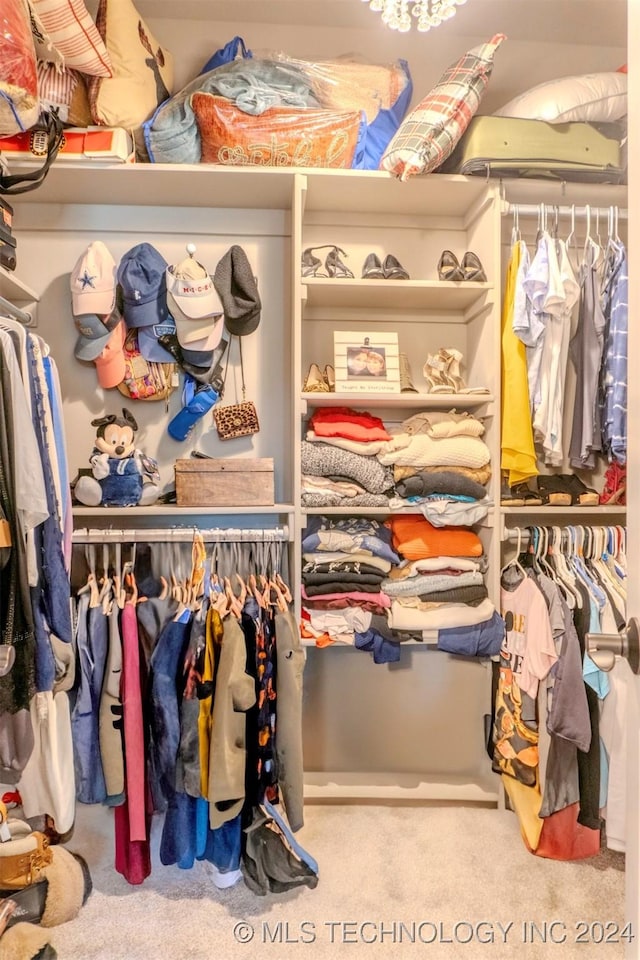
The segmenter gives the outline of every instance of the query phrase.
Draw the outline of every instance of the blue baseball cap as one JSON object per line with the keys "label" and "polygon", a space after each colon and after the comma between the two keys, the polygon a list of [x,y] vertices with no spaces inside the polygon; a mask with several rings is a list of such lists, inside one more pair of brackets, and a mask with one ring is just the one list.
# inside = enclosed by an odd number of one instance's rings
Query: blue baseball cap
{"label": "blue baseball cap", "polygon": [[121,287],[124,319],[128,328],[136,328],[167,323],[168,311],[166,295],[166,271],[168,264],[156,248],[145,242],[135,246],[123,255],[117,270],[117,280]]}
{"label": "blue baseball cap", "polygon": [[157,341],[161,335],[176,335],[176,326],[172,316],[168,314],[165,322],[147,325],[138,328],[138,345],[141,355],[148,361],[163,363],[174,363],[176,358]]}
{"label": "blue baseball cap", "polygon": [[112,332],[122,318],[117,306],[116,305],[108,316],[101,316],[93,314],[74,315],[74,323],[79,334],[74,349],[74,353],[77,359],[91,361],[95,360],[103,350],[110,338]]}

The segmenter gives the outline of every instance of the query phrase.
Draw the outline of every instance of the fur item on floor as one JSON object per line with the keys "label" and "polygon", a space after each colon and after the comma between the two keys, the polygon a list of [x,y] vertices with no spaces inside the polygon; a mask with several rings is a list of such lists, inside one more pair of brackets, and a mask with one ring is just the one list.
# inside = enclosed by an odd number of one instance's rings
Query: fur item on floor
{"label": "fur item on floor", "polygon": [[0,960],[34,960],[49,942],[49,933],[38,925],[22,922],[7,929],[0,939]]}
{"label": "fur item on floor", "polygon": [[75,918],[91,892],[92,886],[88,867],[83,859],[60,846],[56,846],[51,849],[53,854],[52,863],[45,868],[45,875],[49,883],[44,913],[40,922],[43,927],[55,926]]}
{"label": "fur item on floor", "polygon": [[[44,874],[48,882],[48,887],[44,911],[39,925],[32,923],[21,922],[9,927],[0,938],[0,960],[36,960],[45,946],[49,943],[49,935],[46,928],[65,923],[75,918],[86,901],[93,887],[88,867],[83,858],[68,851],[64,847],[56,846],[52,848],[52,862],[46,867]],[[51,946],[49,952],[43,956],[56,956]]]}

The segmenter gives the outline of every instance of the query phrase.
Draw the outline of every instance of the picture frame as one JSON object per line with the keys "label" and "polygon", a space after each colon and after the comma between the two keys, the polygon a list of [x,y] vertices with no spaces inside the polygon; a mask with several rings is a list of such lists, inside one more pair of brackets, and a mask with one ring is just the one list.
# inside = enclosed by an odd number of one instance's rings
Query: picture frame
{"label": "picture frame", "polygon": [[398,336],[396,332],[334,331],[334,352],[335,392],[366,394],[391,394],[400,393],[399,355]]}

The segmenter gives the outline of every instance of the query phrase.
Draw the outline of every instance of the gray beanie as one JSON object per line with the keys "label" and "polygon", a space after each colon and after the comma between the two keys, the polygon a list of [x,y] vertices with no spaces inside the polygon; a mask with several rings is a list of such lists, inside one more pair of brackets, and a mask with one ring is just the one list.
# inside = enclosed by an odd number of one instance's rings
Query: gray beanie
{"label": "gray beanie", "polygon": [[252,333],[259,325],[261,313],[261,302],[252,269],[245,252],[239,245],[233,245],[223,256],[217,265],[213,279],[215,288],[223,305],[226,329],[233,335],[242,336]]}

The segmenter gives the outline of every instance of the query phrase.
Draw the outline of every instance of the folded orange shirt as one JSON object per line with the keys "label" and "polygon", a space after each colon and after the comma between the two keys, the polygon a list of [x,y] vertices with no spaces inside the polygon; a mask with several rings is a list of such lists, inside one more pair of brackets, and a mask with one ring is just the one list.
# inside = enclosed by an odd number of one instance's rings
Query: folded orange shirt
{"label": "folded orange shirt", "polygon": [[405,559],[412,560],[441,556],[454,556],[475,557],[483,555],[483,545],[475,532],[465,528],[450,526],[436,528],[421,515],[407,514],[393,517],[385,521],[385,525],[392,530],[394,547]]}

